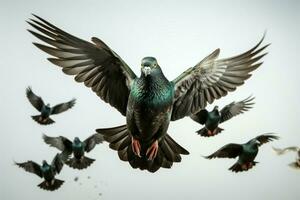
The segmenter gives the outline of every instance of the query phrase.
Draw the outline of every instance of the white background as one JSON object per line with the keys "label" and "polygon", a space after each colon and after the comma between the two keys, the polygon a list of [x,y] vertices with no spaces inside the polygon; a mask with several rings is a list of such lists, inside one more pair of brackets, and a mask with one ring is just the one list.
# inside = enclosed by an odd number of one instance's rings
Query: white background
{"label": "white background", "polygon": [[[259,199],[300,199],[299,171],[291,169],[286,165],[296,158],[292,153],[278,158],[272,151],[271,146],[282,147],[293,145],[300,145],[299,128],[299,62],[300,42],[299,38],[300,6],[299,1],[163,1],[153,1],[145,3],[141,1],[103,1],[99,0],[79,1],[63,1],[59,0],[45,1],[1,1],[0,12],[1,75],[0,84],[1,157],[0,200],[37,199],[128,199],[240,199],[248,200]],[[76,83],[73,78],[62,73],[60,69],[46,60],[48,56],[30,43],[38,40],[25,30],[31,27],[24,21],[32,17],[30,13],[35,13],[70,33],[88,41],[93,36],[101,38],[125,60],[136,74],[140,75],[140,60],[147,55],[156,57],[166,76],[172,80],[189,67],[194,65],[217,48],[221,48],[220,58],[232,56],[243,52],[254,46],[261,38],[266,29],[267,33],[264,44],[273,43],[267,50],[269,54],[263,58],[264,63],[245,84],[232,93],[214,103],[221,107],[235,100],[241,100],[253,93],[256,104],[252,110],[221,125],[226,130],[221,134],[212,138],[201,138],[194,133],[201,127],[188,118],[171,123],[168,133],[180,144],[190,151],[190,155],[184,156],[181,163],[173,165],[172,169],[161,169],[156,174],[132,169],[128,163],[119,160],[116,152],[108,148],[107,144],[97,146],[88,156],[97,160],[89,169],[77,171],[65,166],[58,178],[65,180],[65,184],[56,192],[46,192],[35,186],[42,181],[39,177],[25,172],[12,164],[14,160],[20,162],[32,160],[40,163],[44,159],[51,161],[57,150],[44,144],[41,138],[43,132],[51,136],[63,135],[72,139],[78,135],[82,140],[94,133],[94,129],[125,124],[125,118],[114,109],[102,101],[89,89],[82,84]],[[236,161],[228,159],[206,160],[200,155],[208,155],[229,142],[243,143],[264,132],[274,132],[280,134],[281,140],[262,146],[256,160],[260,163],[248,172],[236,174],[226,170]],[[65,113],[52,117],[57,123],[49,126],[40,126],[31,119],[29,115],[37,115],[36,111],[29,103],[25,96],[25,88],[30,85],[35,93],[43,97],[44,101],[53,105],[76,97],[78,101],[73,109]],[[79,182],[74,182],[74,176],[79,176]]]}

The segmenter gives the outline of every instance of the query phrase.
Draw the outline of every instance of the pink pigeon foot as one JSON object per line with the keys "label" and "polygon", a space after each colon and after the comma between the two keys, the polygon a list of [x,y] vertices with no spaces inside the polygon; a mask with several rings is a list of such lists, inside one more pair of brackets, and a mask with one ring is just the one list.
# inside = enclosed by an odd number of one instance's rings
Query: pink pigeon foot
{"label": "pink pigeon foot", "polygon": [[156,139],[148,149],[146,153],[147,157],[148,155],[148,160],[153,160],[156,156],[158,151],[159,145],[158,147],[158,142]]}

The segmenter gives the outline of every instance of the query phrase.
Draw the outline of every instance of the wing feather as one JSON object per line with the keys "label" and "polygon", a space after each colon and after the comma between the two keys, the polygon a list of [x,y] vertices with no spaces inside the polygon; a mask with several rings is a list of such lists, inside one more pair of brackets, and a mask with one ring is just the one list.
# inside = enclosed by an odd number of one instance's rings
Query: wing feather
{"label": "wing feather", "polygon": [[32,87],[28,87],[26,90],[26,95],[28,99],[32,105],[33,106],[39,111],[41,112],[42,109],[44,105],[44,103],[41,97],[38,96],[34,93],[33,92],[31,88]]}
{"label": "wing feather", "polygon": [[100,133],[96,133],[94,134],[89,137],[84,141],[85,145],[85,150],[86,152],[90,152],[96,145],[97,144],[102,143],[104,140],[103,135],[100,134]]}
{"label": "wing feather", "polygon": [[52,109],[51,112],[51,114],[58,114],[66,111],[71,108],[75,105],[76,99],[72,99],[71,101],[55,105]]}
{"label": "wing feather", "polygon": [[265,134],[260,135],[255,138],[260,144],[258,145],[260,146],[271,141],[276,140],[274,139],[278,140],[280,138],[272,133],[267,133]]}
{"label": "wing feather", "polygon": [[[103,100],[118,110],[125,116],[128,98],[130,90],[130,86],[133,80],[136,76],[127,64],[112,50],[103,42],[99,39],[94,37],[91,39],[94,44],[76,37],[66,32],[43,19],[35,15],[34,15],[36,19],[32,19],[28,22],[37,32],[31,30],[27,30],[36,37],[50,46],[37,43],[32,43],[37,47],[55,58],[47,58],[52,63],[61,67],[63,72],[69,75],[74,75],[77,82],[83,82],[87,87],[91,87],[94,92]],[[102,80],[106,78],[106,82]]]}
{"label": "wing feather", "polygon": [[222,147],[218,150],[212,154],[204,158],[210,159],[215,158],[234,158],[238,156],[239,156],[243,149],[243,147],[239,144],[231,143]]}
{"label": "wing feather", "polygon": [[[237,87],[243,84],[247,79],[251,77],[251,72],[259,67],[263,62],[259,62],[267,53],[260,54],[270,45],[268,44],[261,47],[260,46],[264,38],[264,36],[253,48],[239,55],[224,59],[217,59],[220,52],[219,48],[205,58],[195,66],[187,70],[175,79],[173,81],[175,88],[175,98],[171,120],[177,120],[190,115],[206,107],[207,102],[211,104],[216,99],[218,99],[230,92],[236,90]],[[192,98],[186,98],[187,95],[192,95]],[[201,101],[197,100],[201,98]],[[192,106],[185,106],[190,105]]]}
{"label": "wing feather", "polygon": [[252,108],[254,97],[253,97],[250,96],[245,99],[241,101],[237,102],[233,102],[227,105],[220,111],[221,115],[221,119],[220,123],[221,123],[230,119],[235,116],[243,113],[246,111],[247,111]]}
{"label": "wing feather", "polygon": [[43,178],[43,174],[41,168],[41,166],[33,161],[26,161],[28,162],[20,163],[14,163],[18,166],[22,168],[26,171],[37,175],[42,178]]}

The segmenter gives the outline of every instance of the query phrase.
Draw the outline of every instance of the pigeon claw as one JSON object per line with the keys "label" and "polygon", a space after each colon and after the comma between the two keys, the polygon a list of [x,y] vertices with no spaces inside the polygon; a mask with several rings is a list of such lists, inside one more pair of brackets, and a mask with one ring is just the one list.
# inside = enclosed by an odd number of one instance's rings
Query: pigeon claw
{"label": "pigeon claw", "polygon": [[252,168],[253,167],[253,163],[251,162],[249,162],[248,165],[248,169]]}
{"label": "pigeon claw", "polygon": [[207,130],[207,134],[210,136],[213,136],[214,134],[211,130]]}
{"label": "pigeon claw", "polygon": [[159,145],[158,147],[158,142],[156,139],[152,144],[147,150],[146,152],[146,156],[148,156],[148,160],[153,160],[156,156],[158,151]]}
{"label": "pigeon claw", "polygon": [[207,132],[208,136],[214,136],[218,134],[219,132],[218,128],[217,128],[212,131],[208,129],[207,128]]}
{"label": "pigeon claw", "polygon": [[41,120],[44,124],[45,123],[47,122],[47,118],[45,118]]}
{"label": "pigeon claw", "polygon": [[217,128],[215,129],[214,130],[212,134],[213,134],[213,136],[217,134],[218,132],[218,128]]}
{"label": "pigeon claw", "polygon": [[242,170],[247,170],[248,168],[248,164],[247,163],[242,165],[241,166]]}
{"label": "pigeon claw", "polygon": [[140,143],[136,138],[135,140],[132,136],[132,142],[131,146],[132,144],[132,149],[135,155],[137,155],[138,157],[142,157],[140,155],[141,147]]}

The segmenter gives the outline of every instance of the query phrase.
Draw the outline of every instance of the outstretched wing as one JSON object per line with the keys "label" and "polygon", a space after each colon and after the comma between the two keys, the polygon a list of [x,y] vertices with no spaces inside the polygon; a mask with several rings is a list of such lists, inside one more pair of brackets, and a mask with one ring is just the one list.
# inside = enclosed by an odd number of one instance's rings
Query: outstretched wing
{"label": "outstretched wing", "polygon": [[55,57],[53,58],[47,58],[50,62],[61,67],[63,72],[69,75],[75,75],[75,80],[78,82],[83,82],[86,86],[91,88],[99,97],[125,115],[130,88],[130,84],[136,76],[125,62],[112,50],[103,42],[100,39],[93,37],[92,40],[94,44],[91,43],[76,37],[62,30],[43,19],[35,15],[34,15],[38,20],[32,19],[28,23],[40,33],[29,30],[30,33],[51,46],[46,46],[38,43],[34,43],[38,48]]}
{"label": "outstretched wing", "polygon": [[220,111],[221,115],[221,119],[220,123],[221,123],[228,120],[237,115],[245,112],[252,108],[254,97],[249,96],[249,97],[241,101],[237,102],[233,102],[227,105]]}
{"label": "outstretched wing", "polygon": [[72,151],[72,142],[68,139],[62,136],[56,137],[50,137],[44,134],[43,133],[43,138],[44,142],[52,147],[54,147],[60,150],[61,151]]}
{"label": "outstretched wing", "polygon": [[94,134],[89,137],[84,141],[85,145],[85,150],[86,152],[90,152],[96,145],[97,144],[102,143],[104,140],[103,135],[99,133],[96,133]]}
{"label": "outstretched wing", "polygon": [[33,93],[32,89],[30,88],[32,87],[28,87],[26,90],[26,95],[31,104],[39,111],[41,112],[43,105],[44,107],[44,103],[42,99],[42,98]]}
{"label": "outstretched wing", "polygon": [[193,114],[189,117],[192,117],[190,118],[197,122],[201,124],[205,124],[205,123],[207,120],[208,115],[208,111],[205,109],[203,109],[198,112],[194,114]]}
{"label": "outstretched wing", "polygon": [[274,140],[276,139],[277,141],[279,138],[279,137],[275,135],[272,134],[274,133],[266,133],[268,134],[264,134],[256,137],[255,139],[260,143],[259,146],[261,146],[261,145]]}
{"label": "outstretched wing", "polygon": [[18,166],[22,168],[26,171],[37,175],[42,178],[43,176],[43,174],[41,170],[41,166],[38,164],[32,161],[26,161],[28,162],[20,163],[14,163]]}
{"label": "outstretched wing", "polygon": [[52,162],[51,165],[55,170],[57,174],[60,173],[61,170],[63,166],[63,162],[62,159],[61,154],[57,153]]}
{"label": "outstretched wing", "polygon": [[195,113],[200,110],[206,107],[207,102],[211,104],[214,100],[226,95],[229,91],[234,91],[236,87],[243,84],[245,80],[251,76],[250,72],[251,72],[260,66],[263,62],[258,62],[266,53],[259,55],[268,45],[261,47],[259,47],[265,37],[263,37],[259,43],[247,52],[230,58],[222,59],[217,59],[219,55],[220,50],[218,49],[204,59],[195,66],[187,70],[174,80],[172,81],[175,85],[175,101],[173,105],[173,110],[171,120],[176,120]]}
{"label": "outstretched wing", "polygon": [[243,149],[243,147],[241,145],[233,143],[231,143],[224,146],[212,154],[204,158],[210,159],[215,158],[234,158],[238,156],[239,156]]}
{"label": "outstretched wing", "polygon": [[282,155],[288,152],[296,152],[300,150],[300,148],[295,146],[290,146],[292,147],[288,147],[283,149],[272,147],[275,152],[279,155]]}
{"label": "outstretched wing", "polygon": [[76,99],[72,99],[71,101],[64,103],[63,103],[56,105],[52,108],[51,114],[58,114],[67,110],[71,108],[75,105]]}

